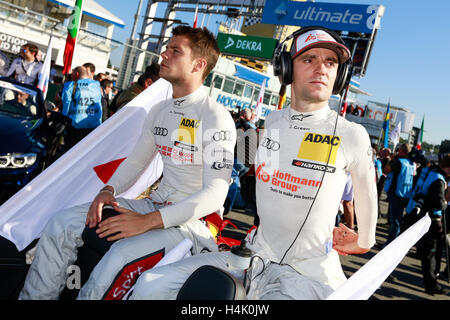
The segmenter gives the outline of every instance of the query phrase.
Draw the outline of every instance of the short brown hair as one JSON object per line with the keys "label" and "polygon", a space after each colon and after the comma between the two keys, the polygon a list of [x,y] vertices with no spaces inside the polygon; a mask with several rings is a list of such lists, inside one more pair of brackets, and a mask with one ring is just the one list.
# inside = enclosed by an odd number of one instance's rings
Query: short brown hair
{"label": "short brown hair", "polygon": [[403,150],[404,153],[409,154],[411,151],[412,150],[410,145],[406,143],[404,143],[400,145],[399,149]]}
{"label": "short brown hair", "polygon": [[93,63],[87,62],[88,63],[84,63],[83,66],[84,67],[88,69],[89,69],[92,74],[95,74],[96,67],[95,66]]}
{"label": "short brown hair", "polygon": [[216,40],[213,34],[205,27],[201,28],[195,28],[188,26],[180,25],[173,29],[173,36],[183,36],[187,37],[190,41],[193,54],[194,58],[206,58],[207,64],[203,76],[204,80],[208,74],[212,71],[216,64],[220,53]]}
{"label": "short brown hair", "polygon": [[35,55],[36,56],[37,52],[38,54],[39,48],[37,46],[31,43],[28,43],[24,45],[23,48],[25,48]]}

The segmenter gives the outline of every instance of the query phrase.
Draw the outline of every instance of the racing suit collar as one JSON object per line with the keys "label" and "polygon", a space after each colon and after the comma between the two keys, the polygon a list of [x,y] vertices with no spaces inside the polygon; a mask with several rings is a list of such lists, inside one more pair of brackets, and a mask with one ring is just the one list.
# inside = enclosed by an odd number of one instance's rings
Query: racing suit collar
{"label": "racing suit collar", "polygon": [[310,112],[300,112],[295,110],[290,107],[288,108],[288,112],[286,113],[289,121],[291,121],[297,123],[304,124],[313,122],[324,119],[327,115],[330,110],[329,106],[327,104],[326,106],[318,110]]}
{"label": "racing suit collar", "polygon": [[173,105],[176,108],[184,108],[190,106],[195,103],[199,101],[205,95],[204,91],[203,86],[200,86],[200,87],[190,94],[183,97],[175,98],[171,97]]}

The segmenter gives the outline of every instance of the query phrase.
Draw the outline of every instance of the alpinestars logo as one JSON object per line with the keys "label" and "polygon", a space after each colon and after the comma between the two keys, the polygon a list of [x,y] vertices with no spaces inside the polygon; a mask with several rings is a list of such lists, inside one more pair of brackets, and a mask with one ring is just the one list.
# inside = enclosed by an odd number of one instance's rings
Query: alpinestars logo
{"label": "alpinestars logo", "polygon": [[301,114],[297,115],[293,115],[291,118],[291,120],[293,120],[304,121],[302,120],[306,118],[311,116],[313,115],[308,115]]}
{"label": "alpinestars logo", "polygon": [[174,106],[179,106],[186,100],[184,99],[182,100],[175,100],[174,102]]}

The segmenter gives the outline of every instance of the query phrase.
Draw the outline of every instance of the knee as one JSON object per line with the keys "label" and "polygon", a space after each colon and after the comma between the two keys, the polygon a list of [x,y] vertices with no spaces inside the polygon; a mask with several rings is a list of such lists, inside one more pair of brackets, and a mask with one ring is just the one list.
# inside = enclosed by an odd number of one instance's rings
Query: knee
{"label": "knee", "polygon": [[137,280],[132,294],[130,299],[137,300],[155,300],[168,299],[175,300],[178,290],[170,290],[170,286],[167,280],[171,278],[170,276],[166,276],[161,272],[154,272],[154,268],[143,273]]}
{"label": "knee", "polygon": [[54,235],[64,231],[64,226],[66,218],[66,214],[64,214],[68,211],[60,211],[51,216],[46,225],[43,231],[43,234],[50,235]]}

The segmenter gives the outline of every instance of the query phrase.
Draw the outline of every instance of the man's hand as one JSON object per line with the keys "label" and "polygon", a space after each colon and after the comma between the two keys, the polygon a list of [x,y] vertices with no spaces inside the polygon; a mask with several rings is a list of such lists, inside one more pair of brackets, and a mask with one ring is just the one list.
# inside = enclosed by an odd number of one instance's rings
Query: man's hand
{"label": "man's hand", "polygon": [[370,250],[367,248],[361,248],[357,243],[358,238],[358,234],[353,230],[341,223],[339,227],[335,227],[333,231],[333,247],[340,255],[357,254],[364,254]]}
{"label": "man's hand", "polygon": [[153,229],[164,227],[161,216],[159,211],[151,212],[147,214],[140,214],[128,209],[114,206],[114,210],[121,214],[106,219],[99,224],[99,228],[96,231],[100,238],[108,237],[107,240],[112,241],[120,239],[138,235]]}
{"label": "man's hand", "polygon": [[104,191],[100,191],[99,193],[91,204],[88,211],[85,224],[90,228],[95,227],[102,219],[102,210],[105,205],[117,206],[120,204],[116,200],[112,192]]}

